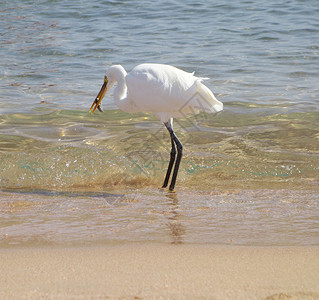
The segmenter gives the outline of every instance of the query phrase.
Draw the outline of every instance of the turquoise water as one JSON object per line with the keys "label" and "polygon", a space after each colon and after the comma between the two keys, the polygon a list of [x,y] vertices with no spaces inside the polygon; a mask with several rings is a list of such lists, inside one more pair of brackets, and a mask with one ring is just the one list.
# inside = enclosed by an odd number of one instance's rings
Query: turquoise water
{"label": "turquoise water", "polygon": [[[115,241],[146,241],[253,244],[313,245],[319,243],[318,173],[319,169],[319,6],[317,1],[290,1],[282,3],[275,1],[223,1],[207,3],[149,1],[36,1],[3,1],[0,5],[0,197],[0,244],[5,245],[21,245],[37,243],[89,243]],[[224,104],[224,112],[214,116],[202,114],[174,122],[177,134],[184,145],[184,154],[174,196],[160,189],[168,163],[170,143],[167,132],[154,116],[146,114],[128,114],[118,111],[112,100],[112,91],[103,101],[104,113],[89,114],[88,110],[101,86],[106,67],[120,62],[128,71],[141,62],[167,63],[210,79],[205,83]]]}

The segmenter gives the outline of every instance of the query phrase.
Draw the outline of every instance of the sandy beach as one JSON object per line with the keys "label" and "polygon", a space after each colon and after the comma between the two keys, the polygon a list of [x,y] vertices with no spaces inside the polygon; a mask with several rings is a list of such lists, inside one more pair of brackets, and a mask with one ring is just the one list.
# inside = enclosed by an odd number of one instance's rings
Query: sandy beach
{"label": "sandy beach", "polygon": [[104,246],[57,248],[9,248],[0,250],[0,299],[6,299],[319,299],[319,247],[252,247],[192,245],[138,244],[121,244]]}

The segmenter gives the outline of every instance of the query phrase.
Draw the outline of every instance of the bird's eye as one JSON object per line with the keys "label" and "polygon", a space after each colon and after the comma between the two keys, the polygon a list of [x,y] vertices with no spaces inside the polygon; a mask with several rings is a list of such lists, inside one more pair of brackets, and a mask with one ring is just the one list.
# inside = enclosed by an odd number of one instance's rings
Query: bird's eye
{"label": "bird's eye", "polygon": [[108,81],[107,76],[105,76],[104,79],[104,83],[106,83],[107,85]]}

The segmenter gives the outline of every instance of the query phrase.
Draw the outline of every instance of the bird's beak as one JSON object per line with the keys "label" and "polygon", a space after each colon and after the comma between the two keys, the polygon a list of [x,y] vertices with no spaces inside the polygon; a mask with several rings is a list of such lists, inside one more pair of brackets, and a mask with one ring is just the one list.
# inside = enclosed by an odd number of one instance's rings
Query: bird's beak
{"label": "bird's beak", "polygon": [[101,89],[98,94],[93,103],[89,111],[93,114],[95,111],[97,109],[102,112],[103,112],[102,108],[101,107],[101,102],[105,95],[107,91],[107,85],[108,81],[106,77],[104,78],[104,82]]}

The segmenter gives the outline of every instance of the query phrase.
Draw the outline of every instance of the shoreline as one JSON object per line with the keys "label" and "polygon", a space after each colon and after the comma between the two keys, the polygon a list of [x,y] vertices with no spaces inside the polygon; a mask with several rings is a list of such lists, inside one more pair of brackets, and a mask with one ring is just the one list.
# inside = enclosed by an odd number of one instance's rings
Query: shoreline
{"label": "shoreline", "polygon": [[185,244],[176,245],[149,243],[123,243],[110,245],[63,247],[65,246],[50,247],[4,248],[0,250],[0,269],[6,271],[0,272],[0,299],[152,299],[276,299],[319,299],[319,246],[241,246]]}

